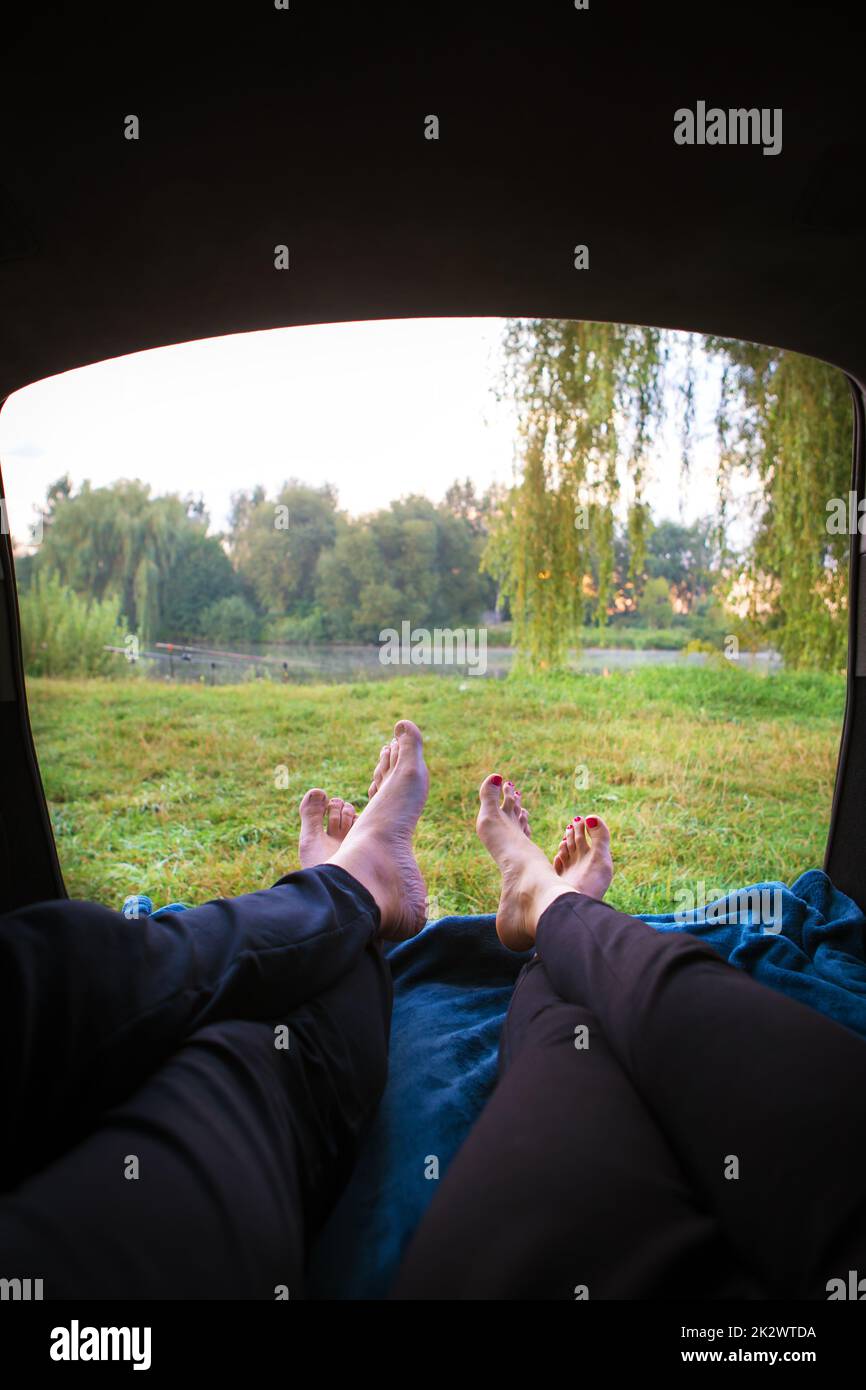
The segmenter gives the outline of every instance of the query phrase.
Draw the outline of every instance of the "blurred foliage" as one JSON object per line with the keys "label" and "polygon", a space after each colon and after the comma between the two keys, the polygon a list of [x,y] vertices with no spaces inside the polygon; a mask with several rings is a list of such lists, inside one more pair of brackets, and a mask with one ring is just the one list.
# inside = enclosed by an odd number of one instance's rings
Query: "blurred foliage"
{"label": "blurred foliage", "polygon": [[36,577],[19,599],[21,616],[23,658],[26,672],[35,676],[92,676],[124,674],[129,668],[116,655],[106,651],[106,646],[122,646],[127,636],[126,626],[121,617],[118,598],[86,599],[62,584],[55,574]]}
{"label": "blurred foliage", "polygon": [[[530,665],[542,669],[559,665],[579,626],[589,620],[601,626],[631,612],[664,624],[660,578],[668,583],[671,612],[695,613],[711,593],[724,608],[727,629],[756,645],[775,645],[789,666],[834,670],[844,666],[847,641],[847,536],[827,533],[828,502],[847,496],[850,479],[853,417],[847,381],[837,369],[794,353],[715,338],[702,339],[703,353],[722,364],[717,420],[719,447],[717,516],[691,529],[666,520],[654,525],[642,496],[651,429],[661,422],[666,385],[675,386],[682,400],[682,470],[688,471],[695,402],[695,338],[687,337],[684,365],[671,377],[674,335],[653,329],[557,320],[509,320],[504,341],[506,369],[502,388],[518,411],[521,475],[499,510],[483,561],[510,600],[517,644]],[[743,554],[732,554],[725,537],[734,493],[746,499],[751,540]],[[628,522],[620,532],[615,523],[624,476],[629,484]],[[654,598],[651,615],[641,594],[651,585]]]}

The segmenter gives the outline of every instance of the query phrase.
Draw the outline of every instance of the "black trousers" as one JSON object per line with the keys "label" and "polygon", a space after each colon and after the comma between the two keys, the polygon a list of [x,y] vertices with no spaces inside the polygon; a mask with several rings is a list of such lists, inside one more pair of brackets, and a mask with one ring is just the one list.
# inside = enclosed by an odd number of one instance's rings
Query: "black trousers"
{"label": "black trousers", "polygon": [[44,1298],[265,1298],[303,1296],[306,1251],[351,1171],[363,1131],[385,1086],[392,991],[389,970],[374,940],[380,913],[368,891],[338,867],[325,867],[292,874],[271,889],[156,919],[133,921],[91,903],[45,903],[0,920],[0,1046],[5,1137],[0,1150],[0,1261],[6,1278],[43,1278]]}
{"label": "black trousers", "polygon": [[500,1044],[500,1080],[487,1106],[446,1173],[404,1261],[393,1296],[410,1299],[741,1298],[827,1298],[827,1281],[866,1271],[866,1046],[857,1036],[817,1013],[757,984],[691,936],[665,934],[580,894],[557,899],[539,921],[535,954],[517,982]]}
{"label": "black trousers", "polygon": [[[275,1298],[277,1290],[301,1297],[308,1244],[338,1195],[384,1085],[391,996],[388,970],[373,940],[379,913],[366,891],[340,869],[324,868],[291,875],[273,889],[153,921],[131,922],[90,904],[46,904],[0,923],[0,1040],[4,1065],[0,1250],[6,1278],[42,1278],[47,1298]],[[502,1038],[500,1084],[450,1169],[410,1248],[395,1294],[407,1298],[826,1297],[826,1281],[866,1267],[866,1047],[846,1029],[752,982],[692,937],[665,935],[576,893],[555,902],[538,925],[537,954],[518,980]]]}

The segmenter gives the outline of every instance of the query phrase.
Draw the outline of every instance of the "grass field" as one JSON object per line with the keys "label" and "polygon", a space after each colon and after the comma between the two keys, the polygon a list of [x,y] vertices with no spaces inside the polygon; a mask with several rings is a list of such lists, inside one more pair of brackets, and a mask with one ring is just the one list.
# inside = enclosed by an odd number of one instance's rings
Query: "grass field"
{"label": "grass field", "polygon": [[609,900],[629,912],[670,909],[676,892],[702,881],[719,892],[762,879],[789,880],[822,860],[844,704],[844,682],[840,677],[667,667],[597,676],[462,681],[432,675],[365,684],[294,687],[265,683],[212,688],[129,681],[31,680],[30,715],[69,893],[118,906],[129,892],[147,892],[158,904],[177,899],[191,903],[263,887],[296,866],[297,804],[306,787],[317,784],[362,806],[377,753],[399,716],[413,717],[423,729],[432,777],[430,800],[416,841],[434,905],[433,914],[492,910],[496,902],[495,871],[473,834],[477,785],[493,769],[515,778],[532,819],[534,839],[552,853],[564,825],[573,815],[600,812],[612,826],[617,872]]}

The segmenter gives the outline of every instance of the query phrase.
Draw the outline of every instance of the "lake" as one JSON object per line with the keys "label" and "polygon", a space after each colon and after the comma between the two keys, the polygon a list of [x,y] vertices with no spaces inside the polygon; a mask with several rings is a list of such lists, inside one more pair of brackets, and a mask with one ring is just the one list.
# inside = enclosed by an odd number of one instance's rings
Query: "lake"
{"label": "lake", "polygon": [[[159,680],[215,684],[230,684],[257,679],[300,684],[355,682],[386,679],[394,676],[423,674],[471,679],[504,678],[515,664],[514,648],[487,647],[485,675],[471,675],[465,665],[388,665],[381,662],[379,645],[334,644],[305,645],[264,644],[241,651],[227,652],[195,647],[178,647],[171,651],[151,649],[142,653],[140,662],[147,675]],[[708,654],[661,650],[608,649],[588,647],[572,653],[570,664],[574,670],[594,674],[658,665],[703,666]],[[782,660],[775,652],[741,653],[738,664],[766,671],[781,669]]]}

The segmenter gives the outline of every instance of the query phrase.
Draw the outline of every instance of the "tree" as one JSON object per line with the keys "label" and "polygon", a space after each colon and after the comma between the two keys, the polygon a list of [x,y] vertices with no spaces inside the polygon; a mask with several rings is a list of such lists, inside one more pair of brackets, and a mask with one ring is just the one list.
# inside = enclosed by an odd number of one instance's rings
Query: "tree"
{"label": "tree", "polygon": [[224,644],[257,641],[260,636],[261,620],[251,605],[237,593],[230,596],[223,596],[205,608],[201,616],[201,631],[209,641]]}
{"label": "tree", "polygon": [[652,423],[661,419],[666,351],[659,329],[555,320],[510,320],[505,333],[505,389],[518,408],[522,479],[501,510],[483,560],[511,601],[518,647],[533,663],[548,666],[561,662],[585,607],[585,582],[594,550],[596,563],[595,595],[597,620],[605,623],[615,587],[614,506],[620,493],[620,464],[624,459],[634,498],[628,518],[631,559],[636,573],[642,568],[646,511],[641,505],[644,459]]}
{"label": "tree", "polygon": [[469,587],[471,570],[471,593],[467,593],[463,605],[475,614],[486,609],[496,609],[500,606],[498,587],[493,575],[483,568],[482,562],[492,523],[502,506],[508,491],[502,484],[492,484],[480,497],[472,480],[468,478],[461,482],[457,479],[447,490],[439,510],[461,522],[469,533],[468,543],[471,547],[471,555],[461,561],[460,574],[464,576],[464,581]]}
{"label": "tree", "polygon": [[829,533],[827,504],[834,498],[846,499],[850,485],[853,417],[849,385],[841,372],[816,359],[763,346],[710,338],[706,348],[724,361],[722,388],[717,418],[720,453],[720,529],[729,509],[733,480],[737,474],[752,484],[750,508],[755,537],[739,563],[729,556],[729,598],[737,594],[735,611],[772,631],[773,641],[790,667],[843,667],[847,648],[847,559],[850,535]]}
{"label": "tree", "polygon": [[493,483],[480,496],[473,481],[468,477],[463,480],[456,479],[447,490],[441,506],[442,510],[466,522],[473,534],[480,537],[488,535],[492,517],[505,498],[508,490],[501,484]]}
{"label": "tree", "polygon": [[326,619],[329,633],[336,638],[377,641],[380,630],[408,621],[415,627],[454,627],[474,624],[491,596],[489,582],[479,572],[479,560],[483,542],[469,521],[422,497],[409,497],[369,516],[341,523],[335,545],[320,554],[316,579],[316,599]]}
{"label": "tree", "polygon": [[100,600],[116,596],[127,624],[147,642],[159,627],[164,579],[177,552],[186,528],[194,524],[187,515],[187,505],[178,495],[151,498],[149,486],[135,479],[95,489],[86,481],[77,494],[54,492],[50,505],[51,521],[39,550],[37,572],[51,574],[77,593]]}
{"label": "tree", "polygon": [[337,532],[336,494],[330,486],[315,488],[291,479],[282,488],[274,501],[268,500],[262,488],[234,497],[230,532],[231,556],[237,572],[255,595],[263,611],[277,616],[310,607],[315,596],[316,568],[320,554],[335,543]]}
{"label": "tree", "polygon": [[363,622],[359,624],[359,595],[371,588],[384,590],[388,583],[384,564],[371,532],[359,523],[351,524],[344,521],[339,529],[335,545],[319,554],[316,576],[316,598],[325,620],[327,633],[331,638],[376,641],[380,629],[390,623],[381,622],[365,608]]}
{"label": "tree", "polygon": [[177,550],[165,576],[164,597],[161,608],[159,631],[163,640],[203,637],[213,640],[218,635],[211,630],[205,616],[206,609],[213,605],[236,596],[243,598],[241,582],[235,572],[219,537],[206,534],[201,525],[191,525],[183,531]]}
{"label": "tree", "polygon": [[642,624],[647,627],[657,629],[669,626],[672,618],[671,593],[670,585],[665,578],[657,577],[648,579],[637,602],[637,612]]}
{"label": "tree", "polygon": [[717,574],[717,561],[711,539],[713,528],[712,519],[686,526],[671,520],[663,520],[656,524],[651,523],[647,531],[646,548],[646,573],[650,579],[661,578],[665,580],[679,613],[691,613],[699,601],[710,593]]}
{"label": "tree", "polygon": [[[644,461],[652,426],[660,422],[674,336],[657,330],[550,320],[511,320],[506,328],[506,387],[518,409],[522,480],[509,494],[491,530],[483,562],[512,600],[516,641],[524,657],[543,666],[557,663],[589,609],[600,624],[614,611],[632,611],[643,575],[669,578],[679,607],[688,611],[706,601],[710,557],[727,569],[727,600],[749,604],[749,581],[761,596],[750,617],[771,633],[788,664],[836,668],[844,662],[848,534],[827,534],[827,503],[848,496],[852,419],[848,386],[842,374],[823,363],[779,350],[714,338],[704,339],[703,350],[724,364],[719,409],[718,509],[712,534],[677,535],[669,522],[652,553],[650,518],[642,497]],[[752,539],[744,556],[733,557],[723,540],[737,473],[752,483]],[[683,400],[683,463],[688,465],[688,440],[694,417],[694,364],[690,337],[685,365],[675,384]],[[629,576],[622,574],[614,512],[624,479],[629,485],[626,537]]]}

